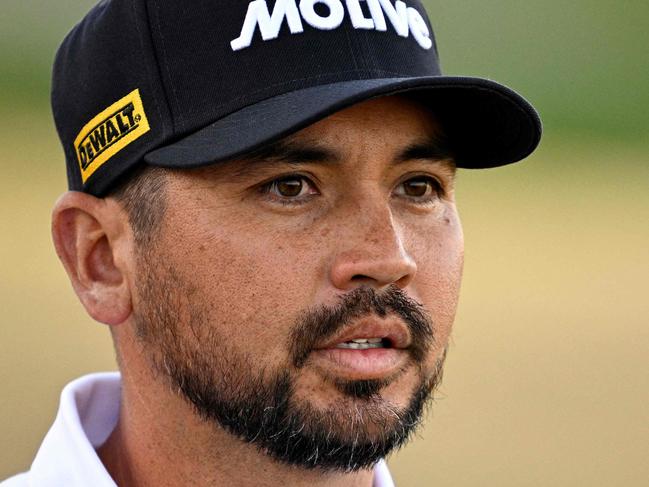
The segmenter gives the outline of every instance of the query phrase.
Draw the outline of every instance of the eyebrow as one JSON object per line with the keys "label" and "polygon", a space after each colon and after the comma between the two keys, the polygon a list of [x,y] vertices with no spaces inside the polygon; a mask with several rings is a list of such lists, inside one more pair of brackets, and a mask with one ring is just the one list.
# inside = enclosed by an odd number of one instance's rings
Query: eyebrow
{"label": "eyebrow", "polygon": [[279,162],[289,164],[319,163],[338,162],[343,158],[336,151],[323,147],[311,142],[298,142],[288,139],[284,139],[260,148],[248,154],[243,157],[247,164],[255,165],[270,162]]}
{"label": "eyebrow", "polygon": [[[263,168],[284,164],[296,166],[306,164],[339,164],[343,159],[343,155],[334,150],[320,145],[316,142],[308,141],[303,142],[293,140],[289,137],[272,143],[250,152],[236,162],[240,162],[232,175],[236,178],[243,178]],[[405,147],[393,160],[394,165],[417,160],[429,160],[433,162],[453,162],[453,154],[443,139],[430,137],[425,137]]]}
{"label": "eyebrow", "polygon": [[406,147],[396,158],[396,163],[401,163],[416,160],[447,161],[451,161],[454,159],[452,151],[444,139],[441,138],[425,137]]}
{"label": "eyebrow", "polygon": [[237,179],[243,179],[265,168],[284,164],[296,166],[306,164],[318,164],[339,163],[342,159],[341,155],[330,149],[323,147],[311,142],[298,142],[287,138],[272,143],[250,152],[235,160],[227,161],[235,164],[231,177]]}

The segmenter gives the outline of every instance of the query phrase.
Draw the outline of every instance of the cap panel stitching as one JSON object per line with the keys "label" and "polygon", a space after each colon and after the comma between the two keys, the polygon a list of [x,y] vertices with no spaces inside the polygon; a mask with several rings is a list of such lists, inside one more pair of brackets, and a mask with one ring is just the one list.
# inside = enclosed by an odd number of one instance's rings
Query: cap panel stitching
{"label": "cap panel stitching", "polygon": [[[131,4],[131,9],[135,22],[136,30],[137,30],[141,48],[144,53],[146,48],[144,44],[143,34],[138,21],[137,20],[137,15],[136,8],[134,0]],[[157,98],[157,94],[155,89],[151,89],[150,95],[155,99],[155,109],[158,115],[160,121],[164,124],[164,119],[160,107],[160,103]],[[144,63],[146,67],[147,73],[150,77],[150,72],[148,64]],[[146,8],[146,2],[143,2],[145,10],[145,14],[148,18],[148,12]],[[153,52],[154,48],[153,39],[151,39],[151,49]],[[154,59],[156,63],[156,67],[158,67],[157,59],[155,56],[154,52]],[[151,84],[151,79],[149,79],[149,83]],[[161,81],[161,85],[164,86],[162,83]]]}
{"label": "cap panel stitching", "polygon": [[[163,63],[169,77],[168,82],[171,88],[173,94],[172,98],[175,110],[170,110],[174,129],[173,131],[176,132],[176,123],[178,126],[178,131],[179,131],[185,128],[185,122],[180,109],[180,105],[178,101],[177,93],[170,70],[167,53],[165,45],[165,39],[160,24],[159,8],[157,0],[152,0],[154,8],[156,12],[156,29],[160,39],[160,46],[162,53],[162,63],[158,63],[159,65]],[[170,98],[168,92],[166,97]],[[153,44],[155,50],[155,41]]]}
{"label": "cap panel stitching", "polygon": [[345,30],[345,34],[348,46],[349,46],[349,52],[351,53],[354,63],[355,68],[357,69],[360,67],[357,60],[356,55],[353,49],[351,38],[350,39],[350,34],[348,30]]}

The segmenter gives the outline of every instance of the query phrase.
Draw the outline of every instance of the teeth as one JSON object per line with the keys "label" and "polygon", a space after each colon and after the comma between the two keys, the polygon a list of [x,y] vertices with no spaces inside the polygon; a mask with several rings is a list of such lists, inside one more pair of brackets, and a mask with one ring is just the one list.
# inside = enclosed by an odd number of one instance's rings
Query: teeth
{"label": "teeth", "polygon": [[384,348],[383,342],[383,338],[371,338],[369,339],[354,339],[350,341],[343,343],[338,344],[335,348],[346,349],[354,349],[359,350],[377,348]]}

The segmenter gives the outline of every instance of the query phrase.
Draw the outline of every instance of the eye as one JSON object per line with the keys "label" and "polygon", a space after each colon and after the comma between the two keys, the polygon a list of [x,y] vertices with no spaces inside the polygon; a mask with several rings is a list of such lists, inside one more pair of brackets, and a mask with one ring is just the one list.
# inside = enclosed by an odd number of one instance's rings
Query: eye
{"label": "eye", "polygon": [[426,176],[421,176],[409,179],[400,184],[395,190],[396,195],[402,196],[416,200],[420,200],[427,201],[435,199],[443,194],[443,190],[440,183],[434,178]]}
{"label": "eye", "polygon": [[307,177],[297,175],[291,175],[270,181],[261,187],[261,191],[264,193],[282,200],[296,200],[309,195],[318,193],[313,184]]}

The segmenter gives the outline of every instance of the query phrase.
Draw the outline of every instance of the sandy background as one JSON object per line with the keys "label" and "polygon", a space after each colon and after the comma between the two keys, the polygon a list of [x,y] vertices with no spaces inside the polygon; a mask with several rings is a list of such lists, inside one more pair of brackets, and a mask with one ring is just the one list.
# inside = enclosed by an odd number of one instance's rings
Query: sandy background
{"label": "sandy background", "polygon": [[[540,109],[547,129],[541,148],[527,162],[499,169],[459,173],[458,199],[465,227],[467,250],[465,281],[444,383],[418,439],[389,460],[399,486],[644,486],[649,478],[649,216],[649,41],[649,3],[642,1],[542,1],[468,0],[461,2],[428,2],[446,73],[488,76],[517,88]],[[76,0],[49,2],[3,0],[0,16],[0,372],[0,478],[27,468],[56,411],[60,388],[81,373],[115,368],[108,332],[84,314],[53,251],[49,234],[49,211],[55,199],[65,188],[64,160],[50,118],[48,100],[50,63],[57,43],[93,2]]]}

